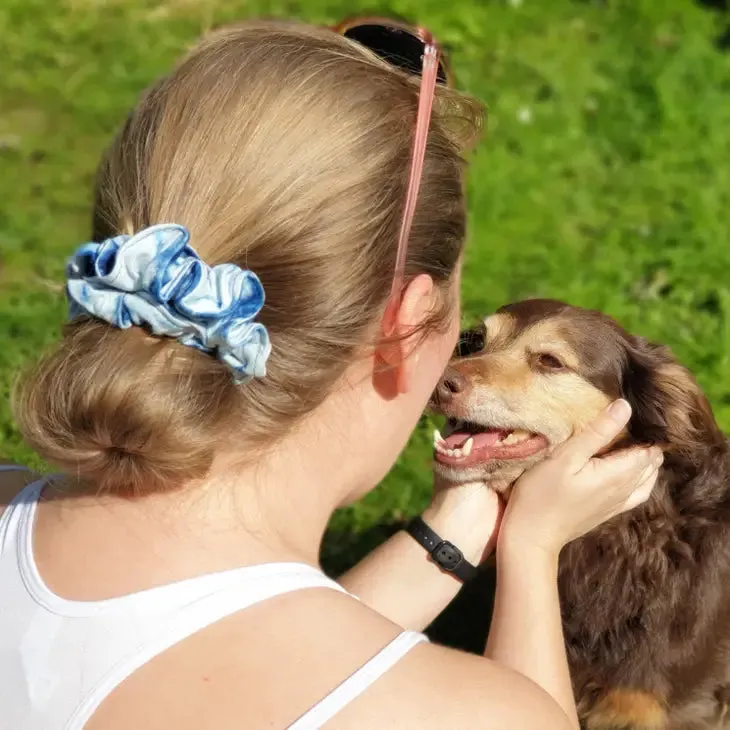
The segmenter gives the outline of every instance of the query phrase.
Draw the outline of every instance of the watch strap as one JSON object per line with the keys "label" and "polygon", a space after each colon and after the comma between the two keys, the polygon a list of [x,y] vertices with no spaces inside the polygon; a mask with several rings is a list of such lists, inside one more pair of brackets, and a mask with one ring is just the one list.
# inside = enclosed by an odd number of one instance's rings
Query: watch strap
{"label": "watch strap", "polygon": [[442,538],[425,523],[421,516],[413,518],[408,524],[405,530],[426,549],[432,559],[441,569],[452,574],[464,583],[474,577],[478,572],[477,568],[466,559],[460,549],[452,543]]}

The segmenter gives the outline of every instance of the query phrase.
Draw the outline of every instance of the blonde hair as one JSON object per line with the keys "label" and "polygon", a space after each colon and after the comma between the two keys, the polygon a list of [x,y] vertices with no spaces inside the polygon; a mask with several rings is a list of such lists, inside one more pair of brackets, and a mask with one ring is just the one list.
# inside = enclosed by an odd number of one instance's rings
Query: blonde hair
{"label": "blonde hair", "polygon": [[[221,29],[205,39],[168,75],[145,92],[101,162],[95,194],[93,241],[136,231],[158,222],[176,222],[189,228],[192,246],[210,266],[228,261],[256,272],[266,289],[266,303],[258,319],[268,328],[273,346],[266,378],[236,387],[227,368],[212,357],[165,338],[154,338],[141,328],[118,330],[100,321],[84,320],[67,325],[62,341],[21,380],[13,402],[20,431],[42,457],[97,489],[133,494],[173,488],[205,476],[220,445],[242,442],[250,452],[277,441],[327,397],[383,311],[394,269],[398,229],[405,198],[418,97],[418,83],[332,31],[292,23],[258,22]],[[462,152],[473,143],[480,126],[481,106],[453,91],[438,92],[408,256],[406,276],[429,273],[445,293],[462,250],[465,233]],[[450,305],[445,296],[442,311],[434,312],[428,327],[439,327]]]}

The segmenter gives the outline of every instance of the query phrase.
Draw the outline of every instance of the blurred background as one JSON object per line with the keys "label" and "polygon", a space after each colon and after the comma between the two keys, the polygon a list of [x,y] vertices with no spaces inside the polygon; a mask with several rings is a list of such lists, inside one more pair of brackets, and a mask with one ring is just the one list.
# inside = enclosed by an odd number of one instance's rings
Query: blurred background
{"label": "blurred background", "polygon": [[[730,12],[724,0],[405,0],[386,2],[315,0],[0,0],[0,457],[42,467],[22,444],[9,416],[8,393],[12,378],[24,361],[57,336],[66,311],[60,286],[65,258],[88,234],[92,179],[98,156],[142,89],[165,70],[204,31],[218,24],[258,15],[292,17],[325,24],[356,13],[401,16],[428,26],[449,50],[458,86],[488,103],[488,131],[473,160],[470,177],[471,228],[464,286],[465,321],[481,316],[510,301],[531,296],[549,296],[608,312],[633,332],[667,344],[696,373],[725,429],[730,429]],[[380,539],[389,526],[422,509],[430,488],[431,423],[425,415],[409,447],[385,483],[360,504],[335,516],[325,548],[325,564],[336,572]]]}

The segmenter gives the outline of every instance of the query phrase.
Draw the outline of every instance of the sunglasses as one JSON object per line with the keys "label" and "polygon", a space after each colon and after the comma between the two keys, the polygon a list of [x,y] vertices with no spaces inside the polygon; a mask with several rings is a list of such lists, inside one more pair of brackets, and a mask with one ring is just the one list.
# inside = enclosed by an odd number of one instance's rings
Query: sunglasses
{"label": "sunglasses", "polygon": [[405,207],[399,235],[395,270],[389,299],[384,317],[384,325],[387,335],[392,333],[403,287],[408,243],[413,222],[421,179],[436,87],[438,83],[451,86],[451,77],[440,47],[431,34],[424,29],[381,18],[358,18],[341,22],[333,30],[364,46],[395,67],[421,78],[418,110]]}

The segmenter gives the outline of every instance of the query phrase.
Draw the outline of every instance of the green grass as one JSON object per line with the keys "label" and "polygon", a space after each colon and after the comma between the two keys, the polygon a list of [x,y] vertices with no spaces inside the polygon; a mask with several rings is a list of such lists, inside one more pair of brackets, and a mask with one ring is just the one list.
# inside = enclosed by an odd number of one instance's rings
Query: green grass
{"label": "green grass", "polygon": [[[466,316],[485,314],[505,302],[533,295],[551,296],[607,311],[633,331],[671,345],[680,359],[696,372],[725,428],[730,428],[730,54],[720,48],[730,25],[727,11],[684,0],[522,0],[394,0],[390,3],[328,0],[4,0],[0,6],[0,356],[0,456],[36,464],[12,425],[6,396],[14,374],[24,361],[56,336],[66,308],[58,289],[65,257],[88,233],[91,181],[97,157],[141,89],[162,72],[204,29],[222,22],[257,15],[294,16],[321,23],[361,11],[418,18],[449,46],[459,86],[486,101],[490,111],[489,132],[475,157],[470,182],[471,233],[464,288]],[[329,550],[330,563],[340,565],[380,536],[372,527],[410,514],[422,506],[429,490],[428,424],[424,418],[409,447],[384,484],[355,507],[336,515]]]}

